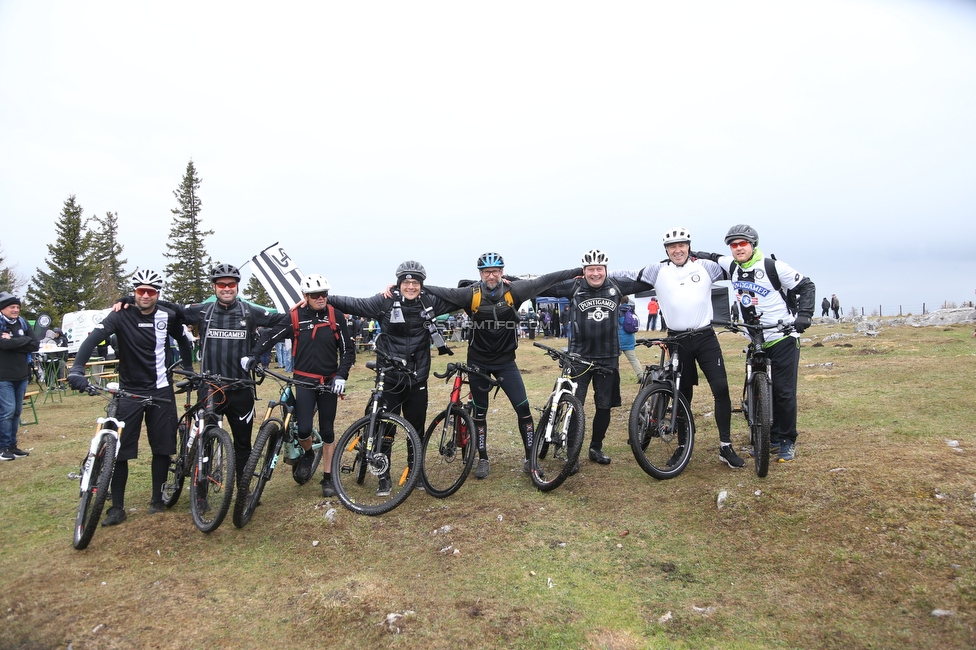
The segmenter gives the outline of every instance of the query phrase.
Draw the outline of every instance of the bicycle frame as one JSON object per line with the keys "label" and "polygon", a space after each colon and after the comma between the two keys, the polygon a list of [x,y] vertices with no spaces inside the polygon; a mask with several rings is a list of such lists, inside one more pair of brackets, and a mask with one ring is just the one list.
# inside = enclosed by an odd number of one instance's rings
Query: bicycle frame
{"label": "bicycle frame", "polygon": [[[679,369],[679,354],[675,342],[679,335],[666,338],[644,339],[637,340],[636,343],[648,347],[656,346],[660,348],[660,359],[658,365],[646,365],[645,374],[639,392],[649,385],[656,384],[670,387],[676,395],[680,394],[681,376]],[[669,430],[675,431],[678,414],[678,409],[672,409]]]}

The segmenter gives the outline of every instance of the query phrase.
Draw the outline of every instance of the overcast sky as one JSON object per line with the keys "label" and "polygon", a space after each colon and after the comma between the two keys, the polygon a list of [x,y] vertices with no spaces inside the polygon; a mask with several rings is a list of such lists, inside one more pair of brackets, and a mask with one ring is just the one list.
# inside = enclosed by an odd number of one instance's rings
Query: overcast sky
{"label": "overcast sky", "polygon": [[504,255],[509,273],[540,273],[575,266],[586,249],[600,248],[611,256],[611,268],[635,268],[664,257],[661,236],[668,227],[687,226],[697,249],[727,251],[722,238],[730,225],[746,222],[760,231],[760,247],[814,279],[820,296],[837,293],[844,305],[913,310],[976,298],[976,3],[958,0],[613,2],[112,2],[0,0],[0,240],[7,263],[28,278],[43,264],[65,199],[73,193],[88,217],[116,211],[129,266],[162,269],[177,187],[191,158],[202,180],[203,226],[217,231],[207,244],[213,258],[239,264],[278,240],[305,271],[325,274],[338,294],[369,296],[389,283],[399,262],[413,258],[426,266],[431,283],[446,285],[475,275],[474,260],[486,250]]}

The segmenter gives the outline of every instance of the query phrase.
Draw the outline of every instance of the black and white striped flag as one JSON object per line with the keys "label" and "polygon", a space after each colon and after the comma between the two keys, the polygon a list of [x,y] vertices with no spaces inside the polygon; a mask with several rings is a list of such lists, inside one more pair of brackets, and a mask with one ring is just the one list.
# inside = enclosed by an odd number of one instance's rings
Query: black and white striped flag
{"label": "black and white striped flag", "polygon": [[300,287],[302,277],[301,272],[279,244],[275,243],[251,258],[253,272],[273,300],[278,311],[287,312],[296,304],[303,299]]}

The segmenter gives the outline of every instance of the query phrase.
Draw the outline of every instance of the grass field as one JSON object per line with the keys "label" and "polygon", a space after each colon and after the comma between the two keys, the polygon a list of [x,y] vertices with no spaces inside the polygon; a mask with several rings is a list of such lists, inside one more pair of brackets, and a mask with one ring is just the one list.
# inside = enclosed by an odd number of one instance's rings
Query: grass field
{"label": "grass field", "polygon": [[[276,472],[250,525],[238,531],[229,520],[210,536],[198,532],[190,520],[187,495],[165,514],[149,516],[149,455],[131,463],[127,523],[98,530],[87,551],[71,548],[71,528],[77,506],[77,482],[66,477],[77,469],[104,401],[79,394],[39,406],[40,424],[21,429],[20,446],[31,451],[30,458],[0,464],[0,602],[4,611],[0,648],[248,648],[252,647],[553,648],[976,648],[976,426],[972,417],[976,386],[976,347],[971,326],[883,329],[876,338],[855,334],[851,325],[816,325],[807,332],[800,363],[799,459],[790,464],[774,464],[762,480],[748,467],[733,472],[717,459],[718,440],[704,379],[693,404],[699,434],[690,466],[676,479],[658,483],[638,469],[626,441],[626,420],[637,387],[623,359],[623,407],[615,410],[605,449],[614,460],[608,467],[582,461],[582,471],[552,493],[538,493],[522,470],[522,452],[511,407],[501,393],[489,411],[490,476],[481,482],[471,478],[456,495],[441,501],[417,491],[397,510],[377,518],[362,517],[319,495],[318,481],[299,487],[285,470]],[[518,359],[534,407],[540,406],[559,369],[542,352],[523,342]],[[359,357],[335,426],[340,431],[360,415],[373,379]],[[744,338],[722,333],[734,403],[741,388]],[[444,407],[448,387],[433,379],[429,417]],[[738,448],[748,439],[743,418],[735,414],[732,439]],[[655,353],[639,347],[640,358],[649,362]],[[721,509],[715,499],[723,489],[729,494]],[[449,358],[435,356],[435,367],[442,368]],[[333,524],[324,515],[335,507]]]}

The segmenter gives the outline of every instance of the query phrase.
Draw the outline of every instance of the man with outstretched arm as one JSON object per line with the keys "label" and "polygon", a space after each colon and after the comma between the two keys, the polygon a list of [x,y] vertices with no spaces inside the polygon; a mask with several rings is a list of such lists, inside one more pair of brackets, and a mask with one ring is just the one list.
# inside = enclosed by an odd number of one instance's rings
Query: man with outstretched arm
{"label": "man with outstretched arm", "polygon": [[583,279],[567,280],[545,290],[539,295],[551,297],[564,297],[569,299],[570,319],[569,323],[570,333],[569,352],[578,354],[593,365],[581,374],[575,376],[577,383],[576,397],[584,404],[591,381],[593,385],[595,409],[588,455],[590,460],[599,464],[609,464],[612,459],[601,449],[611,420],[611,409],[621,405],[619,368],[620,344],[618,330],[618,319],[622,302],[628,294],[647,289],[635,280],[624,278],[617,280],[609,279],[607,275],[608,255],[600,250],[594,249],[584,253],[581,260]]}
{"label": "man with outstretched arm", "polygon": [[[813,282],[784,262],[765,256],[758,247],[759,236],[755,229],[744,223],[729,229],[724,241],[730,246],[731,255],[721,256],[709,253],[695,253],[695,255],[712,258],[730,274],[737,305],[743,321],[750,324],[775,325],[781,322],[786,325],[792,325],[793,332],[787,335],[776,329],[766,330],[764,347],[770,361],[772,380],[773,417],[770,435],[771,450],[778,454],[778,463],[790,462],[796,458],[797,420],[797,402],[796,395],[800,349],[799,335],[810,326],[815,309],[815,286]],[[791,292],[797,296],[795,308],[787,302]]]}
{"label": "man with outstretched arm", "polygon": [[[690,249],[691,237],[687,227],[675,227],[664,233],[663,242],[667,257],[664,261],[651,263],[637,271],[613,272],[610,277],[636,279],[654,286],[662,309],[668,314],[667,329],[670,334],[686,333],[677,344],[679,371],[681,375],[680,391],[691,405],[698,378],[695,361],[706,376],[714,400],[715,419],[720,439],[719,460],[732,468],[741,468],[745,463],[731,445],[731,418],[732,408],[725,365],[720,344],[712,325],[713,311],[711,296],[713,281],[723,280],[725,274],[722,267],[714,261],[693,258]],[[669,467],[683,455],[683,448],[677,448]]]}
{"label": "man with outstretched arm", "polygon": [[[524,469],[528,473],[534,426],[533,418],[521,376],[515,362],[520,320],[518,309],[523,302],[536,297],[553,284],[580,274],[579,268],[555,272],[531,279],[503,281],[504,259],[496,253],[484,253],[476,262],[481,280],[458,288],[426,287],[430,293],[452,304],[452,310],[462,309],[469,315],[471,338],[468,350],[468,364],[499,380],[517,415],[519,429],[525,451]],[[490,467],[486,444],[487,432],[486,419],[490,387],[485,379],[472,374],[469,378],[473,403],[479,458],[474,477],[482,480],[488,476]]]}
{"label": "man with outstretched arm", "polygon": [[101,525],[108,526],[120,524],[127,519],[124,502],[128,473],[128,460],[137,458],[140,429],[145,418],[148,441],[152,450],[151,472],[152,490],[149,515],[163,512],[162,487],[167,477],[171,456],[176,453],[178,418],[172,380],[166,371],[172,363],[173,351],[169,343],[169,336],[177,341],[184,367],[192,371],[192,347],[176,313],[158,305],[158,297],[163,285],[163,278],[153,270],[143,269],[132,275],[134,302],[132,308],[116,310],[105,317],[81,344],[67,378],[70,387],[83,392],[90,386],[85,373],[86,364],[99,343],[113,335],[117,350],[120,386],[124,390],[155,399],[153,405],[148,407],[134,400],[124,399],[119,403],[117,417],[125,423],[111,483],[112,504]]}

